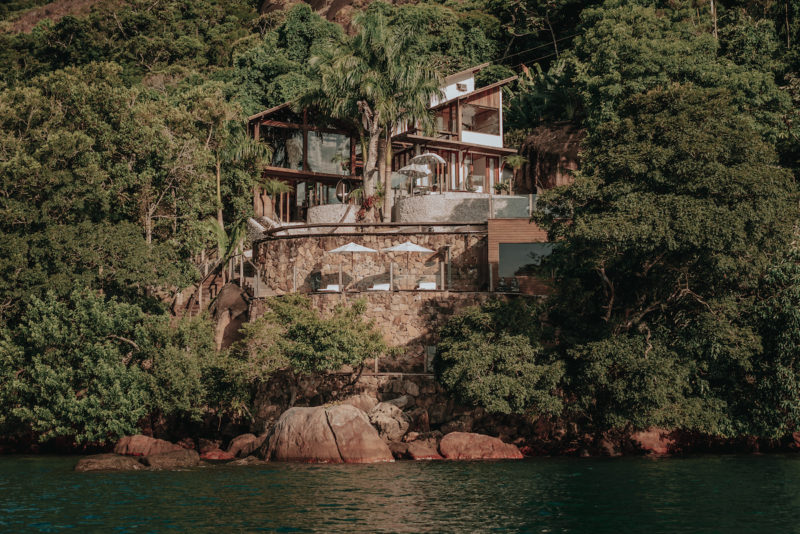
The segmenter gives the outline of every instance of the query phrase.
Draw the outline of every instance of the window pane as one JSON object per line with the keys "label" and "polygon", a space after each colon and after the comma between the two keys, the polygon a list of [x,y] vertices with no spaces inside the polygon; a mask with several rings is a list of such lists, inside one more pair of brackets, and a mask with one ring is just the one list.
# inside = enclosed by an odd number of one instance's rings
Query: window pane
{"label": "window pane", "polygon": [[273,155],[270,166],[298,170],[303,170],[302,157],[302,149],[303,137],[301,131],[294,129],[262,126],[260,129],[261,137],[273,150]]}
{"label": "window pane", "polygon": [[500,113],[498,109],[491,108],[472,104],[464,104],[462,108],[462,128],[467,131],[495,135],[500,135]]}
{"label": "window pane", "polygon": [[309,169],[314,172],[343,175],[349,174],[350,160],[350,137],[340,134],[308,131],[308,161]]}

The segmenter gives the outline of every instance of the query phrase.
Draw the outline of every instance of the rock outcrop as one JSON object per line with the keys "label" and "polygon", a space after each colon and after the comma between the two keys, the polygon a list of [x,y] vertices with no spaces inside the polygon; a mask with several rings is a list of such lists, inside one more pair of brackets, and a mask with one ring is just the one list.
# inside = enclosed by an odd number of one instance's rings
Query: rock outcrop
{"label": "rock outcrop", "polygon": [[235,457],[243,458],[255,453],[264,443],[268,435],[266,432],[263,435],[257,436],[253,434],[245,434],[235,437],[228,446],[227,451]]}
{"label": "rock outcrop", "polygon": [[668,455],[675,442],[670,436],[670,431],[656,428],[651,428],[646,430],[633,433],[630,438],[634,445],[648,454],[659,456]]}
{"label": "rock outcrop", "polygon": [[396,404],[389,402],[381,402],[369,412],[369,422],[377,428],[379,436],[385,441],[400,441],[409,429],[411,422],[410,418]]}
{"label": "rock outcrop", "polygon": [[439,445],[439,450],[442,456],[448,459],[459,460],[494,459],[522,459],[523,455],[515,445],[506,443],[497,438],[480,434],[460,432],[454,432],[444,436]]}
{"label": "rock outcrop", "polygon": [[439,460],[444,458],[437,452],[435,447],[425,440],[417,440],[419,441],[414,441],[407,444],[407,451],[406,453],[409,458],[413,460]]}
{"label": "rock outcrop", "polygon": [[338,406],[308,408],[294,407],[283,413],[276,425],[265,453],[266,458],[279,461],[318,463],[367,463],[393,461],[392,454],[388,447],[381,439],[364,412],[350,405],[336,405]]}
{"label": "rock outcrop", "polygon": [[83,472],[96,471],[120,471],[141,470],[146,468],[138,460],[129,456],[125,456],[110,453],[90,456],[80,459],[75,467],[75,471]]}
{"label": "rock outcrop", "polygon": [[200,459],[205,461],[214,462],[225,462],[234,460],[236,457],[235,455],[225,451],[219,449],[215,449],[204,452],[200,455]]}
{"label": "rock outcrop", "polygon": [[195,450],[181,449],[179,450],[149,455],[141,458],[141,462],[148,467],[155,469],[162,469],[167,470],[193,467],[199,465],[200,456]]}
{"label": "rock outcrop", "polygon": [[135,456],[148,456],[173,451],[184,450],[182,447],[167,441],[142,435],[133,435],[121,438],[114,448],[114,453],[122,455]]}

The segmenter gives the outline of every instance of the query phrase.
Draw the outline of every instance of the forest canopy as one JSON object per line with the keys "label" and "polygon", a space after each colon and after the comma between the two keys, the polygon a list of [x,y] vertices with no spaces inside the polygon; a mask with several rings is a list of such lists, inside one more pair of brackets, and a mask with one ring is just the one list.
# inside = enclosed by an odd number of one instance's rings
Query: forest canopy
{"label": "forest canopy", "polygon": [[[143,418],[174,414],[191,419],[209,407],[240,414],[256,377],[241,370],[259,339],[289,328],[279,320],[252,328],[249,349],[215,352],[206,320],[169,325],[169,302],[202,277],[201,257],[241,234],[269,147],[254,148],[246,133],[246,116],[309,95],[326,98],[319,63],[365,52],[358,25],[370,16],[390,36],[404,36],[402,52],[383,46],[385,70],[406,74],[414,57],[428,72],[444,75],[482,63],[491,64],[478,76],[479,85],[520,74],[505,93],[506,144],[515,145],[536,127],[566,120],[587,131],[575,182],[542,195],[535,219],[559,245],[548,263],[557,274],[552,295],[537,305],[508,311],[496,304],[458,316],[440,333],[439,380],[462,400],[502,413],[572,417],[593,428],[662,425],[727,435],[780,436],[800,425],[800,362],[796,358],[800,330],[796,236],[800,142],[800,3],[795,1],[479,0],[452,2],[371,3],[342,25],[320,16],[305,2],[264,14],[255,0],[93,2],[91,8],[23,29],[18,22],[45,2],[16,0],[0,8],[0,426],[22,425],[44,439],[57,435],[88,443],[132,431]],[[359,363],[381,343],[369,336],[346,356],[338,344],[325,353],[306,350],[295,328],[283,358],[322,360],[302,371],[326,368],[328,361]],[[300,305],[288,308],[319,338],[332,323],[358,329],[361,311],[340,310],[330,319],[302,314]],[[409,107],[387,98],[384,128]],[[486,328],[486,320],[503,312],[517,319]],[[113,391],[119,393],[117,407],[99,402]]]}

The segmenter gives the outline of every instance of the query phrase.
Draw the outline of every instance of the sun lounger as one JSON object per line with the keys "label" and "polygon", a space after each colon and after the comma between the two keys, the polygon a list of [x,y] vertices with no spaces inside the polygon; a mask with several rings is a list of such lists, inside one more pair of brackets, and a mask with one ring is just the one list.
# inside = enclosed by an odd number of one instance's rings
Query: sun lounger
{"label": "sun lounger", "polygon": [[419,284],[417,288],[417,290],[435,290],[437,289],[436,284],[436,282],[419,282]]}
{"label": "sun lounger", "polygon": [[320,289],[320,292],[340,292],[340,288],[338,284],[329,284],[324,288]]}
{"label": "sun lounger", "polygon": [[389,291],[390,289],[390,284],[388,283],[381,283],[379,284],[375,284],[371,287],[367,289],[370,291]]}

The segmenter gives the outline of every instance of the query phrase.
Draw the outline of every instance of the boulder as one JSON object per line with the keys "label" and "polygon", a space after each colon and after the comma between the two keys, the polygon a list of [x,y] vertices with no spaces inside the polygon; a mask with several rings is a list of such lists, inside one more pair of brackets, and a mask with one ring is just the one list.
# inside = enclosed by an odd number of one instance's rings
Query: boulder
{"label": "boulder", "polygon": [[523,455],[515,445],[506,443],[497,438],[480,434],[460,432],[454,432],[444,436],[439,445],[440,454],[448,459],[459,460],[492,459],[522,459]]}
{"label": "boulder", "polygon": [[346,405],[329,407],[326,411],[329,425],[334,434],[341,458],[344,463],[369,463],[385,461],[394,461],[391,452],[370,424],[370,421],[364,412],[352,406]]}
{"label": "boulder", "polygon": [[359,409],[368,414],[378,403],[378,400],[372,395],[365,393],[351,396],[343,400],[340,404],[350,405]]}
{"label": "boulder", "polygon": [[361,410],[349,405],[338,405],[330,407],[292,408],[283,413],[275,427],[264,458],[280,461],[310,462],[317,463],[369,463],[393,460],[391,452],[378,435],[377,431],[371,426],[367,417]]}
{"label": "boulder", "polygon": [[388,402],[381,402],[369,414],[369,422],[377,428],[379,436],[385,441],[400,441],[409,429],[411,422],[410,418],[397,406]]}
{"label": "boulder", "polygon": [[140,460],[143,464],[154,469],[162,469],[166,470],[193,467],[199,465],[200,456],[195,450],[181,449],[179,450],[145,456]]}
{"label": "boulder", "polygon": [[235,437],[228,446],[227,452],[236,457],[244,458],[252,454],[264,444],[268,434],[265,433],[260,436],[256,436],[253,434],[245,434]]}
{"label": "boulder", "polygon": [[75,467],[75,471],[85,472],[92,471],[116,471],[139,470],[146,468],[136,459],[128,456],[108,453],[88,456],[79,460]]}
{"label": "boulder", "polygon": [[414,460],[439,460],[444,458],[437,452],[435,447],[425,440],[416,440],[418,441],[413,441],[407,444],[407,456]]}
{"label": "boulder", "polygon": [[398,408],[403,409],[410,405],[414,404],[414,399],[407,395],[404,395],[388,401],[384,401],[384,404],[390,404],[395,406]]}
{"label": "boulder", "polygon": [[408,452],[408,443],[402,442],[390,442],[388,445],[390,450],[392,454],[395,459],[400,459],[407,458]]}
{"label": "boulder", "polygon": [[455,432],[462,432],[467,433],[472,431],[474,422],[472,417],[469,415],[462,415],[444,424],[440,427],[443,434],[447,434]]}
{"label": "boulder", "polygon": [[646,430],[633,433],[630,437],[632,442],[641,450],[649,454],[659,456],[669,454],[671,449],[675,442],[670,436],[670,431],[657,428],[651,428]]}
{"label": "boulder", "polygon": [[200,455],[200,459],[205,461],[218,462],[225,462],[234,460],[236,457],[235,455],[220,449],[217,449],[204,452]]}
{"label": "boulder", "polygon": [[114,453],[122,455],[135,456],[146,456],[168,452],[172,451],[185,450],[180,446],[167,441],[142,435],[134,435],[121,438],[114,448]]}
{"label": "boulder", "polygon": [[206,452],[216,450],[221,448],[222,441],[218,440],[211,440],[203,438],[198,439],[198,450],[201,455]]}

